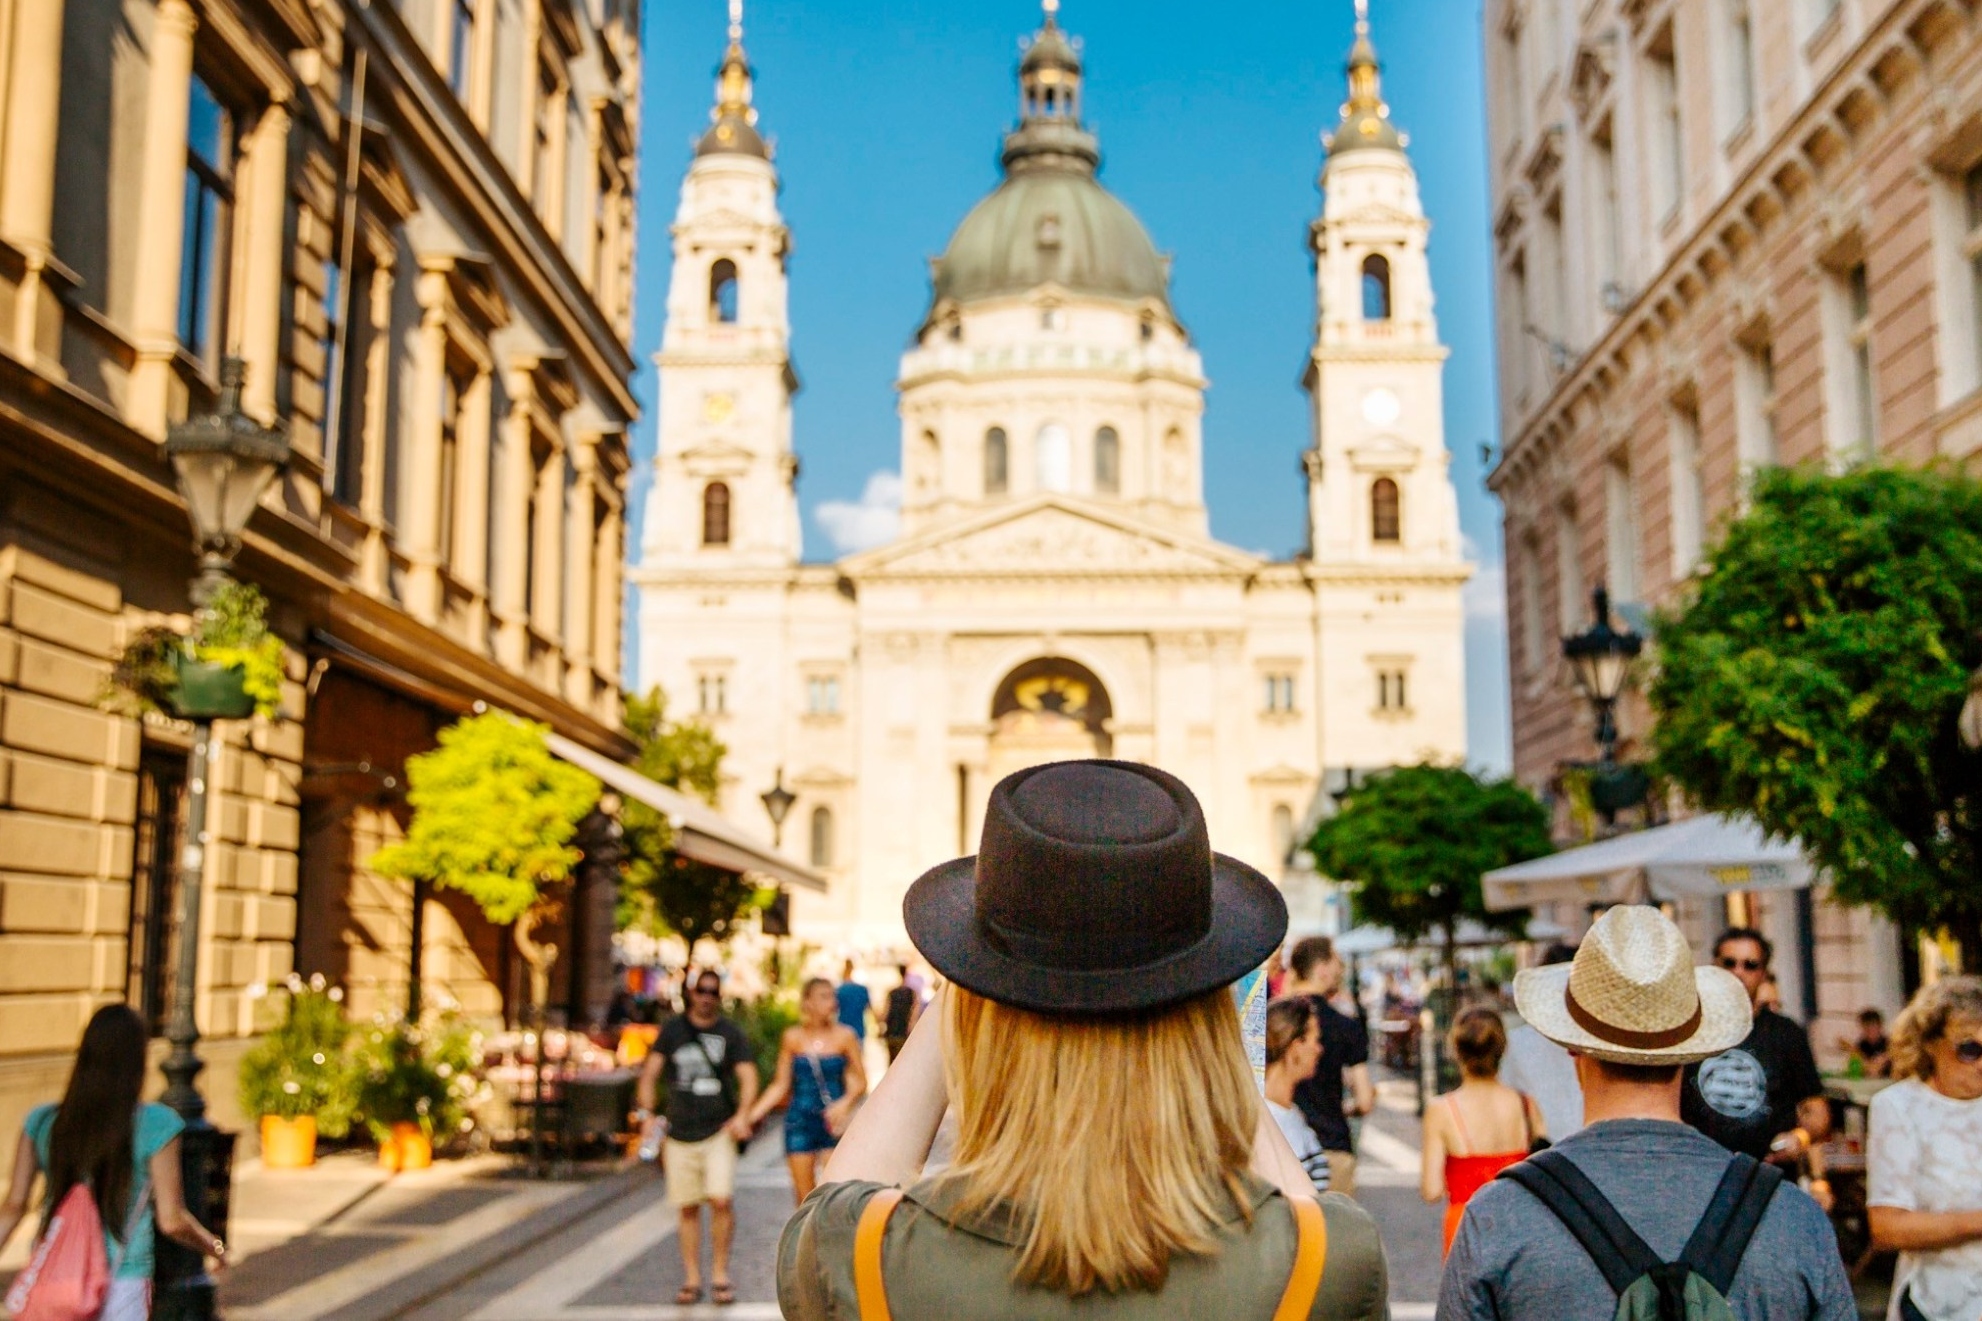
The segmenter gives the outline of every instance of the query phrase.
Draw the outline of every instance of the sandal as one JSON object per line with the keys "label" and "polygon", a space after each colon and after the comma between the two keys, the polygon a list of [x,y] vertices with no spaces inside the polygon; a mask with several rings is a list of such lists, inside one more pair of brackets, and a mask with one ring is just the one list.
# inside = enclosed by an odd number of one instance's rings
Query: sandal
{"label": "sandal", "polygon": [[720,1306],[732,1305],[736,1300],[735,1290],[732,1284],[726,1282],[714,1284],[711,1290],[713,1304]]}
{"label": "sandal", "polygon": [[703,1291],[700,1285],[694,1285],[684,1284],[678,1291],[675,1298],[675,1305],[680,1306],[689,1306],[701,1302]]}

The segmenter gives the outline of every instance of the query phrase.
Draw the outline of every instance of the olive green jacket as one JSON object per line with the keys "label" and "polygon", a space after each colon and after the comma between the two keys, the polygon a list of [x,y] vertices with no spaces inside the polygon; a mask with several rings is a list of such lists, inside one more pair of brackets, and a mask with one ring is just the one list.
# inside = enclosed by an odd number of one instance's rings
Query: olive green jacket
{"label": "olive green jacket", "polygon": [[[963,1221],[954,1213],[961,1189],[954,1182],[929,1180],[909,1188],[891,1220],[883,1246],[883,1276],[894,1321],[1070,1321],[1075,1318],[1116,1321],[1175,1321],[1179,1318],[1219,1318],[1223,1321],[1270,1321],[1285,1290],[1295,1256],[1297,1235],[1293,1214],[1279,1191],[1247,1173],[1245,1183],[1252,1223],[1232,1203],[1220,1231],[1222,1249],[1217,1256],[1177,1258],[1161,1293],[1094,1294],[1077,1299],[1011,1282],[1020,1236],[1009,1214],[987,1213]],[[778,1273],[779,1303],[786,1321],[860,1321],[854,1282],[854,1238],[861,1213],[882,1184],[850,1182],[824,1185],[807,1199],[782,1233]],[[1366,1212],[1346,1197],[1332,1194],[1321,1198],[1328,1235],[1326,1269],[1310,1317],[1317,1321],[1388,1321],[1386,1265],[1375,1224]]]}

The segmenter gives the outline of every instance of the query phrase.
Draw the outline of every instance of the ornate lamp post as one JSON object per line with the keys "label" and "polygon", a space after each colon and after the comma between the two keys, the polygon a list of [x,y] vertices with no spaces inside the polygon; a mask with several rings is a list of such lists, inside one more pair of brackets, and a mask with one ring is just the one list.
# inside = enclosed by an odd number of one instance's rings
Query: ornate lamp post
{"label": "ornate lamp post", "polygon": [[[206,1105],[195,1083],[204,1066],[195,1049],[199,1040],[195,1009],[214,719],[240,713],[187,700],[178,714],[194,724],[187,776],[188,810],[178,872],[179,905],[177,965],[167,1037],[173,1048],[161,1066],[168,1085],[161,1099],[187,1122],[182,1142],[184,1192],[191,1211],[224,1239],[234,1135],[222,1133],[205,1120]],[[245,363],[228,358],[221,370],[221,393],[216,410],[170,427],[165,449],[173,465],[200,551],[200,572],[190,588],[193,604],[203,612],[226,581],[246,524],[275,476],[289,461],[289,446],[282,428],[262,426],[239,410]],[[162,1319],[212,1318],[215,1308],[215,1283],[197,1254],[161,1237],[158,1249],[160,1287],[156,1315]]]}
{"label": "ornate lamp post", "polygon": [[782,767],[777,772],[773,788],[761,794],[760,798],[773,825],[774,833],[774,847],[781,847],[782,826],[797,798],[782,785]]}
{"label": "ornate lamp post", "polygon": [[1614,711],[1630,665],[1643,649],[1643,638],[1628,629],[1620,633],[1611,626],[1609,596],[1606,587],[1598,586],[1593,593],[1595,623],[1587,632],[1563,640],[1563,653],[1572,666],[1577,684],[1596,712],[1596,736],[1604,765],[1614,764],[1617,733]]}

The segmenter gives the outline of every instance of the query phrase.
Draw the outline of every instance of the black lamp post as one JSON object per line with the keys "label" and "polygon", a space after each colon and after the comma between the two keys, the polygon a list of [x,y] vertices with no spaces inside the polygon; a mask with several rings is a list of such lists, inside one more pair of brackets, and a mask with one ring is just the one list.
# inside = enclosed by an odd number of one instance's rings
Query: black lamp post
{"label": "black lamp post", "polygon": [[[765,928],[773,937],[771,961],[773,983],[782,981],[781,938],[789,933],[789,892],[781,886],[771,908],[766,914]],[[773,825],[775,848],[781,848],[782,827],[797,797],[782,785],[782,767],[777,770],[773,788],[760,794],[760,798]]]}
{"label": "black lamp post", "polygon": [[1641,653],[1644,639],[1627,628],[1621,633],[1611,626],[1609,593],[1602,585],[1593,592],[1595,623],[1587,632],[1562,640],[1563,653],[1572,666],[1577,684],[1596,712],[1596,735],[1603,765],[1614,764],[1617,733],[1614,711],[1631,663]]}
{"label": "black lamp post", "polygon": [[774,833],[774,847],[781,847],[782,827],[797,797],[782,785],[782,767],[777,772],[773,788],[761,794],[760,798],[773,825]]}
{"label": "black lamp post", "polygon": [[[196,1051],[199,1035],[195,1013],[213,728],[219,710],[193,706],[179,712],[194,725],[188,765],[188,811],[178,870],[179,929],[175,986],[167,1034],[173,1048],[161,1066],[168,1084],[161,1099],[187,1122],[182,1141],[183,1182],[188,1209],[214,1232],[225,1239],[234,1134],[217,1131],[206,1119],[206,1105],[195,1083],[204,1066]],[[222,365],[218,408],[170,427],[166,445],[200,550],[200,573],[191,586],[192,603],[203,613],[223,586],[248,521],[274,477],[289,461],[289,445],[281,427],[264,427],[239,410],[245,363],[232,357]],[[200,1255],[161,1236],[157,1251],[159,1290],[156,1315],[164,1321],[203,1319],[214,1316],[216,1287]]]}

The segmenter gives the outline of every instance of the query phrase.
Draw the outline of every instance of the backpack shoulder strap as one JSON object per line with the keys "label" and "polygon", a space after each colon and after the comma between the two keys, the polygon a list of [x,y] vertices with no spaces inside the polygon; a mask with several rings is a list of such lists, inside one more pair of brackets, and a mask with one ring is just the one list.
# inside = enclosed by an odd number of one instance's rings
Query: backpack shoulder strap
{"label": "backpack shoulder strap", "polygon": [[1744,1154],[1737,1154],[1730,1162],[1702,1218],[1679,1259],[1725,1298],[1747,1249],[1784,1177],[1780,1168],[1763,1164]]}
{"label": "backpack shoulder strap", "polygon": [[1664,1264],[1572,1160],[1552,1148],[1508,1167],[1497,1177],[1515,1182],[1537,1197],[1569,1230],[1620,1296],[1638,1279]]}
{"label": "backpack shoulder strap", "polygon": [[888,1222],[904,1197],[901,1189],[890,1188],[877,1193],[864,1208],[857,1225],[854,1249],[854,1270],[859,1321],[891,1321],[882,1270],[882,1249]]}
{"label": "backpack shoulder strap", "polygon": [[1327,1251],[1327,1233],[1324,1214],[1318,1201],[1308,1197],[1290,1198],[1298,1234],[1295,1262],[1284,1294],[1274,1314],[1273,1321],[1304,1321],[1309,1316],[1325,1270]]}

